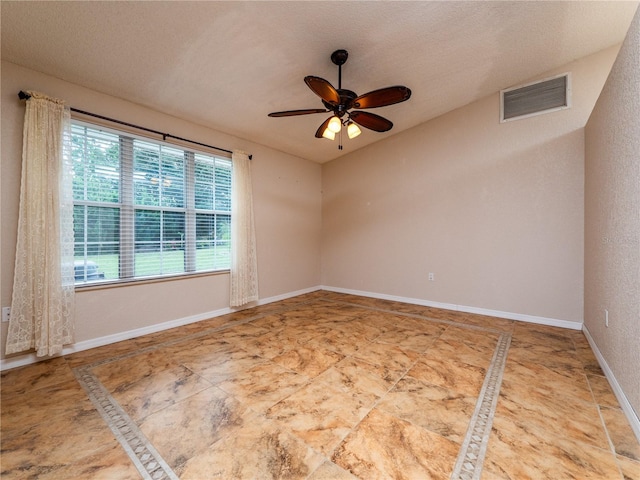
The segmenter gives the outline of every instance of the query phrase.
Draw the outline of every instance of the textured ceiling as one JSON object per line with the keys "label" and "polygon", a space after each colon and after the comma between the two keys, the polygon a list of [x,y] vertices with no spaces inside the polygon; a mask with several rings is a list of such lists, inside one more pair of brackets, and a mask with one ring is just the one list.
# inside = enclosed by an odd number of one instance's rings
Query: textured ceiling
{"label": "textured ceiling", "polygon": [[[304,158],[322,163],[414,126],[456,108],[584,56],[621,42],[637,7],[637,2],[453,2],[412,1],[408,2],[314,2],[15,2],[1,1],[2,59]],[[337,67],[330,62],[330,54],[341,47],[349,51],[349,60],[343,68],[342,86],[360,94],[390,85],[407,85],[414,93],[408,102],[369,111],[392,119],[395,128],[383,134],[366,130],[355,140],[344,139],[344,151],[337,150],[337,142],[313,138],[317,127],[328,117],[324,114],[268,119],[267,114],[273,111],[322,107],[320,100],[302,81],[307,74],[323,77],[337,87]]]}

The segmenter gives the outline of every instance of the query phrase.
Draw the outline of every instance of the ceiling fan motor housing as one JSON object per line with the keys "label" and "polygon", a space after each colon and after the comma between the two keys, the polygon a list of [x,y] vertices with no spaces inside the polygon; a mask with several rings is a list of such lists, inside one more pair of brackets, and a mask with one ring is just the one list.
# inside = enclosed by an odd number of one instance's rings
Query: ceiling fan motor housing
{"label": "ceiling fan motor housing", "polygon": [[352,109],[353,102],[357,97],[356,93],[350,90],[344,89],[336,89],[340,97],[340,103],[337,105],[332,104],[324,100],[321,100],[327,109],[333,111],[338,117],[342,117],[351,107]]}

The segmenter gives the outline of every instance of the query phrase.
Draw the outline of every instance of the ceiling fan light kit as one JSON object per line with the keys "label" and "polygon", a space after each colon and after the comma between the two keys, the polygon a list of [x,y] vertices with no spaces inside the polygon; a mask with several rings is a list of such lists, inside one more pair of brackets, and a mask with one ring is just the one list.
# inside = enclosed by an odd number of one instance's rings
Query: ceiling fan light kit
{"label": "ceiling fan light kit", "polygon": [[332,116],[328,124],[327,129],[335,133],[341,132],[340,131],[342,127],[342,121],[336,116]]}
{"label": "ceiling fan light kit", "polygon": [[305,83],[314,93],[320,97],[326,109],[311,109],[293,110],[269,113],[269,117],[282,117],[331,112],[332,116],[323,122],[315,133],[315,138],[326,138],[334,141],[336,133],[340,133],[340,141],[338,147],[342,151],[342,126],[346,127],[348,137],[352,139],[361,134],[359,126],[378,132],[387,132],[393,127],[393,123],[387,119],[378,115],[360,110],[351,110],[355,108],[360,109],[377,108],[403,102],[409,99],[411,95],[411,90],[404,86],[394,86],[375,90],[359,96],[355,92],[342,88],[342,65],[347,61],[348,53],[345,49],[333,51],[331,58],[332,62],[338,66],[338,89],[334,88],[331,83],[319,77],[313,76],[308,76],[304,78]]}
{"label": "ceiling fan light kit", "polygon": [[335,133],[328,128],[326,128],[323,133],[322,136],[322,137],[330,140],[334,140],[335,138]]}
{"label": "ceiling fan light kit", "polygon": [[351,121],[349,121],[347,125],[347,133],[349,138],[352,139],[356,137],[361,134],[361,130],[360,129],[356,124]]}

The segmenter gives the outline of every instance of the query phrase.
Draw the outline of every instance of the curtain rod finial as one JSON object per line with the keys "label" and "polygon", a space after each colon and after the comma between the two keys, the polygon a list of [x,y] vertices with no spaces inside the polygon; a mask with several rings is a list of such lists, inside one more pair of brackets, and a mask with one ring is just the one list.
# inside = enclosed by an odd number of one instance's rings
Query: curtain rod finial
{"label": "curtain rod finial", "polygon": [[27,93],[21,90],[18,95],[21,100],[26,100],[30,98],[32,96]]}

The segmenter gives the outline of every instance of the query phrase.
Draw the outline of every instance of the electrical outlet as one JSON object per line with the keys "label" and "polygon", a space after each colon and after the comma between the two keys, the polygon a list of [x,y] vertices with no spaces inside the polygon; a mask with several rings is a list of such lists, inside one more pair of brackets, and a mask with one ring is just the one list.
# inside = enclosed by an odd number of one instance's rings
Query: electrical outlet
{"label": "electrical outlet", "polygon": [[428,280],[430,281],[434,281],[434,274],[433,272],[429,272],[428,276]]}
{"label": "electrical outlet", "polygon": [[604,310],[605,314],[605,326],[608,327],[609,327],[609,317],[608,310],[606,309]]}
{"label": "electrical outlet", "polygon": [[2,307],[2,322],[8,322],[10,317],[10,307]]}

